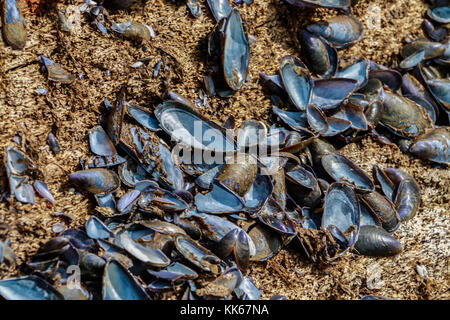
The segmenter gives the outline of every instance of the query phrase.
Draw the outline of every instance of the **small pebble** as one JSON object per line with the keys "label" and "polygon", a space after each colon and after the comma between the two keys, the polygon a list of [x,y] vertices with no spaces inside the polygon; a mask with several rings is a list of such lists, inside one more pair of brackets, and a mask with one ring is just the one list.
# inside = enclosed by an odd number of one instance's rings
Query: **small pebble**
{"label": "small pebble", "polygon": [[416,269],[420,277],[421,276],[422,278],[426,278],[428,277],[428,273],[426,267],[422,265],[418,265],[417,264]]}
{"label": "small pebble", "polygon": [[139,61],[138,61],[132,65],[131,64],[131,68],[140,68],[143,64],[143,62]]}
{"label": "small pebble", "polygon": [[60,233],[65,230],[65,224],[63,223],[55,223],[52,228],[52,231],[55,233]]}
{"label": "small pebble", "polygon": [[50,146],[50,147],[55,154],[60,152],[60,146],[58,141],[56,137],[51,133],[49,133],[48,138],[48,142]]}

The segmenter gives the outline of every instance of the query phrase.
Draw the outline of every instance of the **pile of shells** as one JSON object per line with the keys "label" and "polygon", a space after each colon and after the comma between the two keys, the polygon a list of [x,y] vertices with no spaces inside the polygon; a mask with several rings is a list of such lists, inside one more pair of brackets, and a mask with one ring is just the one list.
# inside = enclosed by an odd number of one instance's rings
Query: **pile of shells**
{"label": "pile of shells", "polygon": [[[391,256],[402,252],[402,245],[393,235],[403,222],[414,217],[420,205],[420,189],[413,177],[396,168],[373,167],[372,177],[339,152],[340,148],[369,134],[381,143],[396,144],[405,152],[439,166],[449,164],[450,130],[448,126],[450,106],[449,71],[448,2],[436,1],[428,11],[424,27],[431,39],[416,39],[401,49],[398,66],[384,67],[364,58],[344,69],[339,69],[339,50],[360,41],[364,35],[362,24],[351,13],[351,0],[312,1],[288,0],[289,5],[341,9],[341,15],[309,25],[298,33],[299,56],[286,56],[280,61],[279,72],[274,75],[260,74],[261,82],[273,104],[273,124],[269,129],[264,122],[249,119],[236,129],[232,117],[221,125],[203,116],[192,102],[171,91],[155,109],[128,104],[126,87],[122,88],[114,105],[105,102],[105,111],[89,135],[90,157],[80,159],[80,170],[69,175],[68,182],[96,202],[102,210],[87,221],[84,229],[67,229],[48,241],[22,267],[23,277],[0,280],[0,296],[7,299],[158,299],[163,292],[173,292],[179,299],[260,299],[261,293],[246,273],[252,262],[271,259],[287,246],[294,248],[312,262],[330,264],[349,252],[370,256]],[[249,39],[239,11],[226,0],[207,1],[216,23],[208,39],[208,60],[215,66],[205,78],[205,93],[227,98],[241,89],[246,80],[250,58]],[[21,202],[32,202],[30,179],[35,179],[35,168],[24,152],[11,146],[5,156],[11,195]],[[149,41],[152,29],[128,22],[105,27],[104,21],[109,21],[106,9],[88,0],[83,8],[101,32],[115,31],[134,41]],[[13,0],[6,0],[3,12],[4,38],[13,48],[23,48],[25,39],[23,19]],[[67,84],[77,81],[75,77],[49,58],[40,56],[49,80]],[[33,185],[43,197],[55,203],[44,182],[36,181]],[[0,242],[0,262],[14,260],[6,243]],[[113,0],[104,4],[127,9],[133,1]],[[197,1],[186,1],[194,17],[202,13]],[[80,271],[81,282],[73,284],[72,270]]]}

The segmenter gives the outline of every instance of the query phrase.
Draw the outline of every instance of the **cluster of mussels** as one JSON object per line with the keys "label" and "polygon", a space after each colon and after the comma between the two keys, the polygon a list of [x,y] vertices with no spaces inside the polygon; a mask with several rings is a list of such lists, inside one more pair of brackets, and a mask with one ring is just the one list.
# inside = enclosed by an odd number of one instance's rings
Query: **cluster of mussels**
{"label": "cluster of mussels", "polygon": [[[163,292],[173,292],[183,299],[260,299],[261,293],[246,272],[251,262],[271,259],[289,244],[313,262],[330,263],[349,251],[370,256],[391,256],[402,252],[401,243],[392,235],[403,221],[410,219],[417,213],[420,203],[420,189],[413,177],[398,169],[373,167],[373,179],[354,163],[339,153],[338,147],[370,134],[382,143],[397,143],[401,149],[442,166],[449,164],[450,131],[448,125],[450,106],[448,66],[450,59],[447,23],[449,10],[448,2],[436,1],[427,13],[426,31],[434,41],[418,39],[404,46],[398,68],[387,68],[363,58],[344,69],[339,69],[338,49],[348,47],[364,37],[362,24],[350,13],[350,0],[314,1],[289,0],[290,5],[341,8],[346,14],[312,24],[299,32],[302,60],[292,56],[283,57],[277,75],[261,74],[261,82],[270,94],[275,122],[269,129],[262,121],[246,120],[236,130],[232,116],[222,125],[208,119],[188,99],[170,91],[154,111],[128,103],[126,88],[122,88],[114,105],[105,102],[106,112],[89,134],[90,157],[81,159],[81,170],[71,174],[68,180],[82,192],[93,196],[98,204],[98,214],[87,221],[84,229],[66,229],[43,245],[20,269],[28,276],[0,280],[0,296],[7,299],[141,299],[160,298]],[[238,9],[231,7],[227,0],[211,1],[207,2],[217,23],[208,40],[208,54],[220,67],[204,78],[207,95],[231,96],[246,82],[250,58],[249,41]],[[27,182],[36,170],[24,152],[15,147],[8,147],[5,157],[11,193],[21,202],[32,187]],[[40,56],[50,80],[68,84],[76,80],[60,66],[46,57]],[[0,261],[11,263],[14,255],[6,242],[0,242]],[[54,201],[45,184],[34,185],[50,203]],[[126,9],[133,1],[113,0],[114,5]],[[125,32],[130,24],[112,28]],[[189,8],[194,8],[198,1],[188,1]],[[74,271],[82,278],[74,282]],[[57,144],[53,136],[50,144]]]}

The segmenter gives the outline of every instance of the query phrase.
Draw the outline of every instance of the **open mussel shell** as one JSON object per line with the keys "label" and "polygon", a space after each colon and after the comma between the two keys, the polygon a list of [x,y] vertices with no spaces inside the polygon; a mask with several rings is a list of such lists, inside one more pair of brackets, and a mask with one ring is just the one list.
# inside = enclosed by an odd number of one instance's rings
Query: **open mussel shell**
{"label": "open mussel shell", "polygon": [[134,189],[128,192],[121,197],[117,202],[117,209],[121,214],[125,214],[128,213],[133,210],[134,207],[141,193],[139,190]]}
{"label": "open mussel shell", "polygon": [[283,110],[276,107],[272,107],[272,111],[287,125],[294,130],[299,132],[300,133],[312,133],[307,129],[308,127],[307,114],[303,111],[296,112],[288,111]]}
{"label": "open mussel shell", "polygon": [[135,187],[139,182],[147,179],[148,175],[147,171],[146,171],[136,162],[132,159],[128,159],[128,160],[119,166],[118,172],[120,179],[126,186],[131,187]]}
{"label": "open mussel shell", "polygon": [[330,230],[334,238],[343,244],[345,249],[352,247],[358,238],[358,235],[360,227],[360,207],[353,188],[342,183],[337,182],[330,185],[330,186],[325,197],[324,209],[322,219],[321,227]]}
{"label": "open mussel shell", "polygon": [[158,156],[162,163],[162,168],[159,170],[154,170],[152,173],[152,177],[156,180],[165,188],[172,190],[181,190],[184,185],[184,179],[181,171],[175,162],[172,152],[163,144],[161,142],[158,146],[158,151],[156,155]]}
{"label": "open mussel shell", "polygon": [[381,189],[386,197],[392,202],[394,201],[395,189],[395,188],[394,184],[386,174],[379,166],[375,164],[373,167],[372,172],[373,177],[376,182],[381,188]]}
{"label": "open mussel shell", "polygon": [[226,20],[226,23],[224,29],[224,34],[222,50],[222,63],[224,78],[230,89],[235,91],[240,89],[247,77],[250,54],[249,45],[246,33],[243,26],[242,18],[238,9],[232,9]]}
{"label": "open mussel shell", "polygon": [[400,62],[399,67],[402,69],[411,69],[418,65],[418,64],[424,60],[425,56],[425,50],[423,49],[413,53]]}
{"label": "open mussel shell", "polygon": [[305,58],[305,62],[309,70],[311,71],[321,78],[329,78],[335,75],[338,67],[338,57],[336,49],[331,46],[324,38],[312,34],[305,30],[301,30],[299,34],[299,40],[301,47],[302,53]]}
{"label": "open mussel shell", "polygon": [[416,78],[406,72],[403,76],[402,91],[403,96],[415,102],[425,108],[428,114],[433,121],[435,123],[439,115],[439,108],[437,104],[434,100],[432,96]]}
{"label": "open mussel shell", "polygon": [[368,129],[368,122],[364,113],[361,107],[349,103],[341,105],[337,113],[333,114],[333,117],[348,121],[350,122],[352,128],[356,130],[362,130],[364,131]]}
{"label": "open mussel shell", "polygon": [[139,221],[139,224],[156,232],[173,236],[177,234],[186,234],[186,232],[180,227],[172,223],[165,221],[154,219],[152,220],[143,220]]}
{"label": "open mussel shell", "polygon": [[432,100],[429,100],[424,97],[405,94],[403,94],[404,97],[418,104],[424,108],[428,114],[433,123],[434,124],[435,124],[438,118],[439,113],[439,109],[434,105]]}
{"label": "open mussel shell", "polygon": [[322,165],[326,172],[336,181],[341,181],[349,183],[353,185],[358,191],[363,192],[369,192],[374,191],[375,186],[369,176],[361,169],[347,158],[337,153],[332,153],[334,154],[329,154],[322,157],[321,160]]}
{"label": "open mussel shell", "polygon": [[390,69],[378,69],[376,70],[371,70],[369,73],[369,79],[377,79],[381,81],[383,85],[387,86],[389,88],[394,92],[398,90],[402,85],[402,75],[398,71]]}
{"label": "open mussel shell", "polygon": [[360,209],[360,227],[368,225],[382,227],[382,224],[379,219],[371,208],[363,201],[362,202],[360,197],[359,199]]}
{"label": "open mussel shell", "polygon": [[273,190],[273,184],[271,180],[269,175],[263,174],[258,174],[254,180],[252,186],[244,196],[243,201],[248,212],[258,212],[265,204],[268,199],[271,195]]}
{"label": "open mussel shell", "polygon": [[271,203],[272,200],[265,205],[270,204],[271,208],[267,209],[258,216],[259,221],[264,225],[274,231],[283,236],[283,243],[286,244],[290,242],[293,239],[297,232],[294,225],[292,221],[286,218],[286,214],[280,209],[282,208],[276,207],[276,203]]}
{"label": "open mussel shell", "polygon": [[216,273],[220,273],[222,269],[221,263],[221,259],[216,256],[211,252],[190,238],[186,235],[180,234],[174,235],[174,243],[177,250],[183,257],[201,269],[208,272]]}
{"label": "open mussel shell", "polygon": [[177,93],[172,91],[167,91],[164,95],[164,99],[169,100],[177,101],[177,102],[186,106],[190,108],[195,110],[196,108],[196,106],[189,100],[180,94]]}
{"label": "open mussel shell", "polygon": [[157,182],[153,180],[141,180],[143,181],[138,181],[135,186],[135,189],[141,192],[149,192],[149,190],[159,189],[159,186]]}
{"label": "open mussel shell", "polygon": [[396,239],[389,233],[383,229],[379,227],[371,225],[361,226],[358,239],[355,244],[354,249],[360,254],[370,256],[383,257],[396,255],[402,251],[402,246],[400,242]]}
{"label": "open mussel shell", "polygon": [[101,255],[104,259],[109,261],[109,260],[113,259],[118,261],[123,266],[127,269],[133,267],[133,261],[127,256],[127,252],[123,249],[111,243],[101,239],[98,239],[97,242],[99,246],[99,247],[103,249],[102,255]]}
{"label": "open mussel shell", "polygon": [[64,69],[58,64],[56,63],[52,60],[44,56],[43,56],[38,57],[45,67],[47,71],[49,80],[65,84],[69,84],[73,82],[75,80],[75,76],[74,76]]}
{"label": "open mussel shell", "polygon": [[245,195],[249,190],[253,184],[258,171],[257,159],[251,155],[243,153],[234,154],[232,158],[226,160],[226,162],[215,178],[219,181],[224,185],[241,197]]}
{"label": "open mussel shell", "polygon": [[223,165],[217,165],[196,178],[195,182],[200,188],[210,190],[213,182],[213,181],[216,176],[221,170],[223,167]]}
{"label": "open mussel shell", "polygon": [[[207,214],[198,212],[192,213],[192,218],[201,226],[202,232],[204,237],[216,243],[218,243],[231,231],[235,229],[239,230],[243,230],[235,224],[229,220],[216,215]],[[253,256],[255,253],[255,245],[252,239],[248,235],[248,240],[250,252],[250,256]]]}
{"label": "open mussel shell", "polygon": [[334,136],[336,135],[344,132],[351,127],[351,122],[347,120],[331,116],[327,118],[328,126],[328,130],[320,134],[323,136]]}
{"label": "open mussel shell", "polygon": [[202,13],[199,0],[187,0],[186,3],[186,4],[189,9],[191,14],[196,18],[200,17]]}
{"label": "open mussel shell", "polygon": [[251,238],[255,246],[255,254],[250,257],[250,261],[265,261],[271,258],[277,254],[281,249],[283,245],[280,235],[274,232],[260,224],[255,224],[248,232],[249,237]]}
{"label": "open mussel shell", "polygon": [[116,260],[112,259],[106,264],[104,272],[103,279],[102,296],[103,300],[151,300],[150,298],[138,281]]}
{"label": "open mussel shell", "polygon": [[338,49],[347,47],[359,41],[363,38],[364,34],[363,26],[359,20],[353,16],[349,15],[337,15],[325,21],[321,21],[307,26],[307,30],[310,32],[321,36],[327,40]]}
{"label": "open mussel shell", "polygon": [[412,176],[401,170],[393,168],[387,168],[383,170],[387,177],[395,184],[396,188],[394,202],[399,216],[401,221],[405,221],[411,219],[417,212],[421,201],[420,194],[420,188],[418,184]]}
{"label": "open mussel shell", "polygon": [[[17,200],[23,203],[27,203],[34,204],[35,202],[35,196],[33,187],[31,184],[23,183],[18,186],[17,185],[13,187],[14,194]],[[16,178],[12,175],[10,178],[10,183]]]}
{"label": "open mussel shell", "polygon": [[293,170],[286,173],[286,183],[288,191],[294,201],[298,204],[303,206],[314,207],[319,204],[321,193],[317,180],[313,174],[304,168],[299,166]]}
{"label": "open mussel shell", "polygon": [[430,38],[435,41],[441,41],[445,39],[448,36],[449,32],[445,27],[437,26],[434,25],[430,20],[425,18],[422,25],[426,35]]}
{"label": "open mussel shell", "polygon": [[322,110],[327,110],[332,109],[336,107],[346,98],[357,89],[358,81],[353,79],[339,78],[334,78],[332,79],[323,79],[314,81],[314,87],[312,96],[311,103],[317,107]]}
{"label": "open mussel shell", "polygon": [[67,229],[59,235],[62,237],[67,238],[74,247],[78,249],[85,250],[92,250],[96,245],[95,241],[88,236],[83,230],[77,229]]}
{"label": "open mussel shell", "polygon": [[147,272],[158,279],[165,280],[172,282],[172,283],[177,282],[196,279],[198,277],[198,273],[193,270],[185,265],[178,262],[174,262],[165,268],[158,271],[155,271],[148,269]]}
{"label": "open mussel shell", "polygon": [[449,111],[450,109],[450,80],[448,79],[431,79],[426,82],[432,94],[438,101],[438,102],[442,104],[447,111]]}
{"label": "open mussel shell", "polygon": [[156,131],[160,130],[158,119],[151,113],[143,108],[133,105],[129,105],[127,108],[127,113],[141,125],[151,131]]}
{"label": "open mussel shell", "polygon": [[450,163],[450,128],[443,126],[441,127],[437,127],[429,132],[424,134],[420,136],[413,142],[408,151],[415,156],[424,159],[432,161],[437,163],[448,164]]}
{"label": "open mussel shell", "polygon": [[250,251],[249,246],[248,237],[245,232],[246,231],[241,230],[238,235],[237,239],[235,243],[233,252],[235,261],[240,270],[245,270],[247,269],[249,265]]}
{"label": "open mussel shell", "polygon": [[338,78],[353,79],[357,81],[357,88],[361,88],[366,85],[369,77],[369,62],[365,59],[361,59],[344,69],[337,71],[336,76]]}
{"label": "open mussel shell", "polygon": [[91,151],[96,154],[100,156],[112,156],[118,154],[112,142],[109,137],[101,126],[96,126],[90,130],[89,137],[89,142]]}
{"label": "open mussel shell", "polygon": [[106,239],[114,237],[114,233],[100,220],[97,217],[93,216],[86,222],[86,232],[89,237],[93,239]]}
{"label": "open mussel shell", "polygon": [[175,140],[193,148],[205,150],[212,150],[216,152],[224,152],[236,150],[236,146],[232,138],[227,136],[225,130],[218,125],[204,117],[192,109],[176,101],[169,100],[159,105],[155,111],[155,115],[159,121],[161,128]]}
{"label": "open mussel shell", "polygon": [[7,300],[64,300],[64,297],[51,285],[43,279],[34,275],[17,278],[12,278],[8,279],[0,280],[0,296]]}
{"label": "open mussel shell", "polygon": [[35,181],[33,185],[35,190],[37,191],[39,195],[54,205],[55,204],[55,200],[51,192],[49,191],[47,183],[46,183],[42,181]]}
{"label": "open mussel shell", "polygon": [[[440,5],[438,4],[428,9],[427,14],[432,20],[437,22],[439,23],[446,24],[450,23],[450,7],[447,1],[447,5]],[[445,3],[446,2],[442,3],[445,4]]]}
{"label": "open mussel shell", "polygon": [[91,169],[80,171],[75,172],[70,175],[69,180],[73,183],[78,187],[84,190],[94,194],[105,194],[113,192],[117,190],[120,186],[120,180],[116,173],[110,170],[98,168],[99,169]]}
{"label": "open mussel shell", "polygon": [[148,291],[159,293],[168,292],[172,290],[177,286],[181,285],[183,283],[171,283],[170,281],[158,279],[154,279],[146,288]]}
{"label": "open mussel shell", "polygon": [[222,238],[218,244],[216,252],[217,255],[223,259],[230,255],[232,253],[239,235],[240,231],[238,228],[236,228],[231,230],[224,236]]}
{"label": "open mussel shell", "polygon": [[391,131],[400,137],[409,138],[414,138],[424,133],[427,129],[432,127],[432,121],[424,108],[413,101],[403,97],[391,91],[386,89],[383,94],[384,98],[383,105],[384,109],[381,115],[380,122]]}
{"label": "open mussel shell", "polygon": [[308,123],[313,130],[322,134],[328,131],[329,127],[328,122],[324,113],[324,112],[315,106],[311,104],[309,104],[306,109],[306,111]]}
{"label": "open mussel shell", "polygon": [[198,193],[195,197],[195,201],[194,201],[198,211],[206,213],[220,214],[229,213],[233,213],[243,211],[245,206],[241,198],[231,190],[218,180],[214,179],[213,183],[213,187],[211,191],[205,194]]}
{"label": "open mussel shell", "polygon": [[238,286],[236,287],[234,291],[237,297],[242,300],[260,300],[260,298],[262,294],[260,290],[255,286],[252,280],[248,277],[244,276],[242,280]]}
{"label": "open mussel shell", "polygon": [[280,76],[284,87],[292,103],[300,110],[305,110],[311,99],[313,83],[311,76],[307,68],[297,57],[287,56],[280,61]]}
{"label": "open mussel shell", "polygon": [[216,21],[217,22],[218,22],[222,19],[228,17],[232,10],[232,8],[229,2],[229,0],[207,0],[208,7],[209,7],[213,16]]}
{"label": "open mussel shell", "polygon": [[423,50],[425,51],[424,55],[424,59],[432,59],[437,57],[443,54],[445,50],[444,45],[438,42],[434,42],[424,39],[419,39],[403,46],[400,53],[404,59],[419,51]]}
{"label": "open mussel shell", "polygon": [[31,160],[21,151],[14,147],[8,146],[6,150],[5,162],[5,166],[8,174],[12,174],[21,176],[25,174],[27,170],[32,166]]}
{"label": "open mussel shell", "polygon": [[195,290],[196,294],[205,298],[217,297],[224,298],[229,297],[237,286],[239,285],[241,281],[243,276],[239,269],[235,267],[232,267],[224,271],[224,273],[208,284],[203,288]]}
{"label": "open mussel shell", "polygon": [[117,243],[131,255],[140,261],[146,264],[157,267],[165,267],[169,265],[171,261],[161,250],[157,249],[153,249],[151,246],[143,245],[132,239],[132,237],[128,231],[125,231],[120,233],[117,237]]}

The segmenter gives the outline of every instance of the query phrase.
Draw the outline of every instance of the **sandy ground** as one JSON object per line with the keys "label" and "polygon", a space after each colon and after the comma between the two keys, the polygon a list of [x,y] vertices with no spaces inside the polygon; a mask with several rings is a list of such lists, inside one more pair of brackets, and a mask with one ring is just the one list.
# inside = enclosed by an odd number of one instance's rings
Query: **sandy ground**
{"label": "sandy ground", "polygon": [[[51,226],[63,220],[53,214],[61,210],[75,218],[67,227],[81,226],[95,211],[95,201],[75,193],[67,183],[68,174],[78,168],[80,159],[88,155],[88,130],[97,124],[104,98],[114,101],[121,85],[126,84],[130,94],[129,101],[153,110],[160,101],[160,96],[168,89],[180,93],[193,100],[197,97],[207,67],[205,51],[206,39],[214,24],[208,9],[202,4],[203,15],[197,19],[192,18],[183,2],[174,5],[170,0],[137,1],[129,10],[110,12],[112,20],[122,22],[131,19],[153,26],[157,37],[145,45],[137,45],[111,34],[104,35],[87,23],[83,16],[81,27],[68,34],[58,35],[55,16],[26,14],[28,40],[24,51],[15,51],[0,42],[0,163],[7,145],[13,144],[11,139],[18,134],[23,134],[23,146],[35,160],[57,201],[55,207],[49,207],[40,197],[34,206],[2,201],[0,205],[0,236],[11,240],[19,264],[33,254],[43,242],[54,236]],[[404,225],[395,233],[405,250],[396,257],[375,259],[349,253],[334,266],[320,269],[301,258],[295,251],[285,249],[274,259],[267,262],[251,264],[248,272],[267,299],[275,294],[286,295],[288,299],[359,299],[360,295],[371,294],[403,299],[449,299],[449,189],[450,173],[448,168],[439,168],[401,153],[397,147],[379,145],[368,138],[359,143],[346,146],[342,153],[370,172],[372,164],[396,167],[414,175],[422,189],[422,205],[416,217]],[[256,0],[251,6],[243,5],[240,10],[246,22],[246,30],[258,40],[251,48],[250,81],[231,99],[209,99],[210,107],[203,107],[201,112],[220,122],[232,114],[239,122],[252,118],[268,121],[271,111],[270,99],[262,92],[258,77],[259,72],[274,73],[282,56],[299,54],[295,31],[310,22],[337,14],[332,10],[311,10],[294,8],[275,0]],[[427,4],[420,0],[404,1],[359,1],[352,11],[365,25],[365,39],[351,48],[339,52],[342,67],[364,56],[387,66],[394,61],[403,40],[423,35],[420,27]],[[83,79],[71,85],[62,85],[48,81],[36,61],[39,55],[44,55],[56,61],[74,74],[83,73]],[[182,68],[182,77],[165,84],[163,79],[151,76],[161,54],[160,47],[177,59],[166,62],[172,68]],[[54,156],[46,142],[49,132],[55,133],[61,144],[61,153]],[[153,58],[145,67],[134,69],[129,67],[140,58]],[[0,278],[18,275],[16,270],[0,267]],[[429,273],[425,280],[416,273],[416,265],[424,265]],[[0,171],[0,190],[8,188],[3,167]],[[46,88],[50,91],[45,97],[37,93],[37,88]],[[61,8],[68,6],[70,1],[61,1]],[[81,5],[82,1],[74,0],[73,4]]]}

